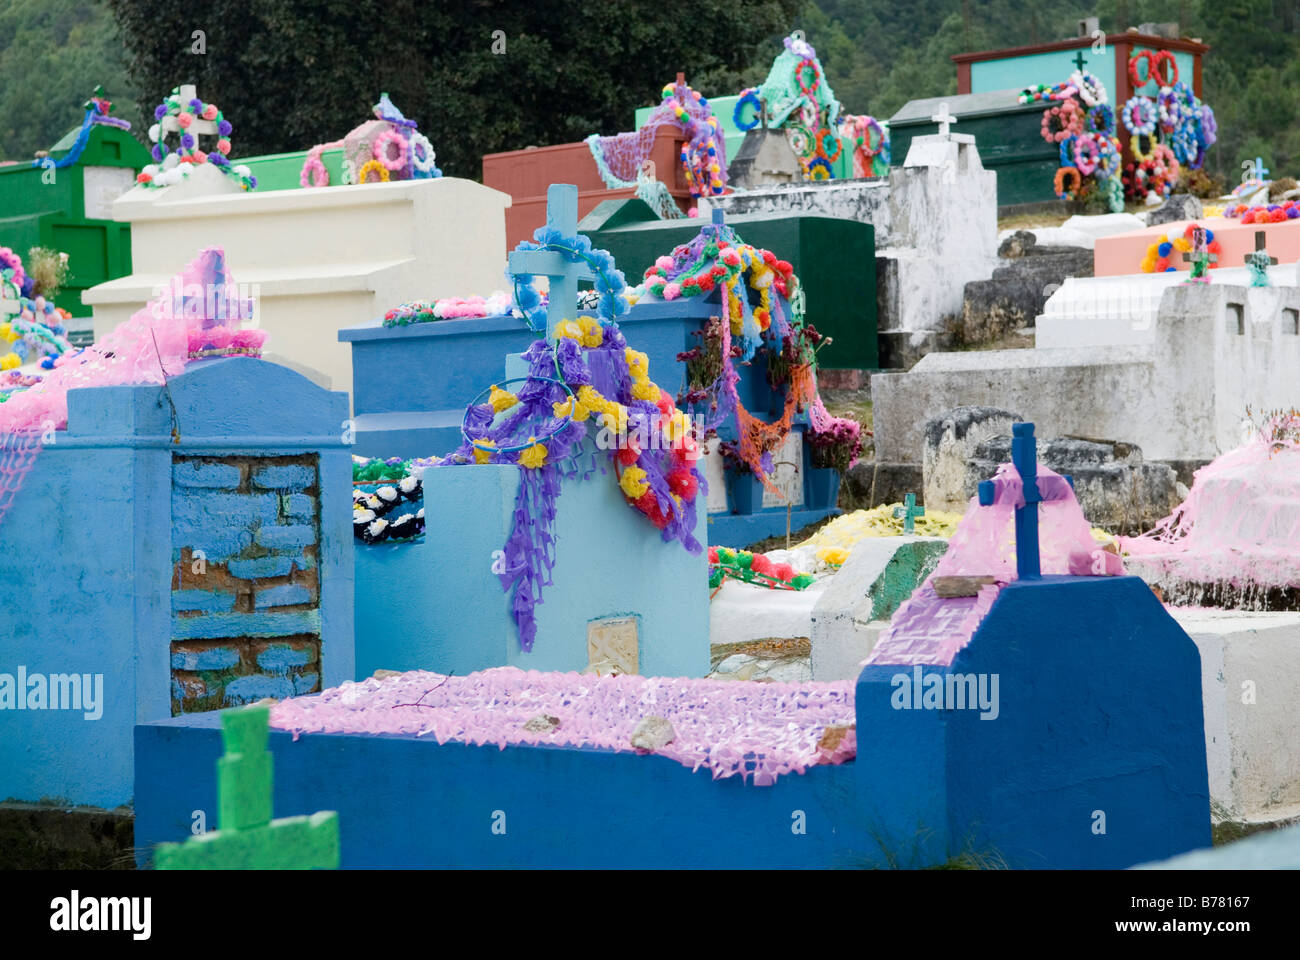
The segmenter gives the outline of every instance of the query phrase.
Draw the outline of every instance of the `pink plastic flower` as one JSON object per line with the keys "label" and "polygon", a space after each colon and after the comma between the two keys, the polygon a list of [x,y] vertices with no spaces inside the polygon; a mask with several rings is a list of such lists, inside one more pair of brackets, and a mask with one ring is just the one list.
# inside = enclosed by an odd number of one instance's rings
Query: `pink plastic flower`
{"label": "pink plastic flower", "polygon": [[682,289],[680,284],[675,282],[666,284],[663,291],[663,299],[668,300],[673,300],[679,297]]}
{"label": "pink plastic flower", "polygon": [[182,112],[177,116],[176,121],[179,126],[183,129],[188,129],[191,125],[194,119],[193,115],[187,112]]}
{"label": "pink plastic flower", "polygon": [[211,104],[207,104],[202,113],[203,120],[215,120],[217,113],[217,108]]}

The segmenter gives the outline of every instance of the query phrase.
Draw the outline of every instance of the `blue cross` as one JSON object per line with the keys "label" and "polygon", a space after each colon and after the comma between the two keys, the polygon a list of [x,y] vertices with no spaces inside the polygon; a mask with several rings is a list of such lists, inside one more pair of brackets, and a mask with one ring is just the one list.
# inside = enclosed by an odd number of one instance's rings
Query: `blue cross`
{"label": "blue cross", "polygon": [[1252,177],[1258,181],[1262,181],[1271,171],[1263,166],[1262,157],[1257,157],[1254,162],[1254,167]]}
{"label": "blue cross", "polygon": [[913,535],[915,531],[915,517],[925,516],[925,507],[916,505],[916,496],[913,492],[905,495],[904,506],[894,507],[893,516],[904,520],[903,531],[904,535]]}
{"label": "blue cross", "polygon": [[[1037,454],[1033,423],[1013,423],[1012,462],[1022,480],[1024,505],[1015,507],[1015,532],[1017,555],[1017,577],[1021,580],[1041,580],[1040,548],[1038,526],[1038,504],[1044,500],[1037,483]],[[980,505],[987,506],[994,504],[995,488],[993,481],[987,480],[979,483],[978,496]],[[1073,487],[1072,477],[1064,476],[1065,481]]]}
{"label": "blue cross", "polygon": [[[547,318],[547,339],[554,343],[556,327],[562,322],[577,317],[578,280],[595,280],[594,274],[584,262],[572,262],[559,252],[547,250],[530,251],[514,251],[509,254],[508,267],[510,273],[546,276],[549,280]],[[569,184],[551,184],[547,191],[547,226],[570,238],[577,235],[577,186]]]}

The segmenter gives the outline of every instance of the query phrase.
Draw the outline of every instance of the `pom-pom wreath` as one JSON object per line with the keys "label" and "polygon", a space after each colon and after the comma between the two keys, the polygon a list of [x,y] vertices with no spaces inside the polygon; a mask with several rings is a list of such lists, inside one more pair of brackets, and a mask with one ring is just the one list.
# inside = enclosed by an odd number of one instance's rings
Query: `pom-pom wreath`
{"label": "pom-pom wreath", "polygon": [[[364,164],[357,173],[357,183],[378,182],[386,182],[390,180],[389,170],[379,161],[372,158]],[[373,173],[375,179],[371,181],[370,177]]]}
{"label": "pom-pom wreath", "polygon": [[372,143],[372,154],[374,159],[378,161],[390,172],[399,172],[405,170],[408,160],[408,143],[399,131],[390,128],[381,132]]}
{"label": "pom-pom wreath", "polygon": [[[244,191],[256,188],[256,180],[246,167],[232,167],[227,158],[231,148],[230,136],[232,127],[216,106],[194,98],[185,103],[180,100],[179,87],[175,89],[154,111],[154,117],[158,122],[149,128],[149,138],[152,143],[151,154],[155,162],[146,165],[136,177],[136,182],[150,188],[159,188],[173,185],[186,178],[192,166],[209,162],[236,181]],[[216,124],[218,140],[213,152],[204,152],[192,130],[197,119]],[[172,118],[180,133],[178,146],[173,150],[165,142],[164,120]]]}
{"label": "pom-pom wreath", "polygon": [[[1082,184],[1082,177],[1080,171],[1073,167],[1060,167],[1056,173],[1054,180],[1054,190],[1059,199],[1070,200],[1074,198]],[[1065,184],[1066,179],[1072,184],[1067,188]]]}

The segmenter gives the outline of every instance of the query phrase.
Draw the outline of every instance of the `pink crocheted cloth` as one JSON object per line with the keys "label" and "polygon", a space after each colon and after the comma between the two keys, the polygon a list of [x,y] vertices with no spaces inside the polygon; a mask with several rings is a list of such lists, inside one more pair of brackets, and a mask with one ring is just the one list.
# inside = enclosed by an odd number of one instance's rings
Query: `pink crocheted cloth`
{"label": "pink crocheted cloth", "polygon": [[[656,752],[694,770],[709,769],[715,779],[739,775],[757,785],[771,785],[781,774],[802,773],[812,765],[842,762],[857,755],[854,730],[823,738],[827,727],[845,727],[855,724],[854,691],[852,682],[788,684],[638,676],[595,676],[500,667],[462,677],[415,671],[380,680],[346,683],[316,695],[285,700],[271,708],[271,726],[295,733],[408,734],[467,744],[584,746],[619,752],[635,752],[629,741],[640,720],[651,715],[669,720],[675,732],[674,740]],[[560,720],[552,730],[527,730],[524,725],[542,715]]]}

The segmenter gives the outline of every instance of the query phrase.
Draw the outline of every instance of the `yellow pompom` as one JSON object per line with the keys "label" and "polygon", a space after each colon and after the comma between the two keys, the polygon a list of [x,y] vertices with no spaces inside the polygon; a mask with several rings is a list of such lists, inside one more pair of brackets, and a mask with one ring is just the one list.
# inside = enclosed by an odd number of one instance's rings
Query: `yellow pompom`
{"label": "yellow pompom", "polygon": [[554,416],[561,419],[569,414],[574,422],[583,422],[590,416],[590,410],[583,404],[575,398],[553,403]]}
{"label": "yellow pompom", "polygon": [[648,491],[650,485],[645,481],[646,474],[645,470],[639,467],[633,466],[626,469],[620,478],[620,486],[628,498],[634,500],[638,499]]}
{"label": "yellow pompom", "polygon": [[606,411],[601,414],[601,426],[621,436],[627,432],[628,418],[627,408],[620,404],[611,402],[607,406]]}
{"label": "yellow pompom", "polygon": [[661,392],[660,388],[647,378],[639,378],[634,383],[632,390],[632,395],[635,399],[648,401],[656,404],[659,399]]}
{"label": "yellow pompom", "polygon": [[583,346],[590,348],[599,347],[603,341],[603,331],[599,322],[596,318],[589,316],[584,316],[579,319],[578,323],[583,335],[580,341]]}
{"label": "yellow pompom", "polygon": [[580,403],[591,411],[596,412],[603,412],[610,403],[599,392],[589,385],[583,385],[578,390],[577,397]]}
{"label": "yellow pompom", "polygon": [[544,444],[536,442],[536,437],[530,437],[530,441],[533,445],[526,448],[520,452],[518,461],[521,466],[531,469],[537,469],[546,463],[547,449]]}
{"label": "yellow pompom", "polygon": [[555,332],[557,338],[562,337],[573,339],[579,341],[583,340],[583,330],[579,324],[570,320],[566,320],[557,325]]}
{"label": "yellow pompom", "polygon": [[1189,252],[1192,250],[1192,246],[1189,240],[1185,237],[1178,237],[1172,242],[1175,249],[1181,252]]}
{"label": "yellow pompom", "polygon": [[15,369],[21,366],[22,362],[19,356],[14,353],[8,353],[0,358],[0,370],[6,370]]}
{"label": "yellow pompom", "polygon": [[643,352],[637,351],[629,347],[625,349],[625,359],[634,378],[638,379],[648,376],[648,356]]}
{"label": "yellow pompom", "polygon": [[480,440],[475,442],[474,451],[475,463],[482,464],[488,463],[492,455],[493,451],[488,449],[482,449],[479,447],[488,447],[495,448],[496,444],[489,440]]}
{"label": "yellow pompom", "polygon": [[500,413],[511,408],[518,403],[518,397],[510,392],[499,388],[495,385],[492,385],[489,397],[489,402],[496,413]]}
{"label": "yellow pompom", "polygon": [[1141,261],[1140,266],[1141,271],[1145,273],[1151,273],[1155,271],[1155,260],[1148,256]]}
{"label": "yellow pompom", "polygon": [[830,566],[840,567],[848,560],[850,550],[840,547],[832,547],[819,549],[816,555],[818,560]]}

